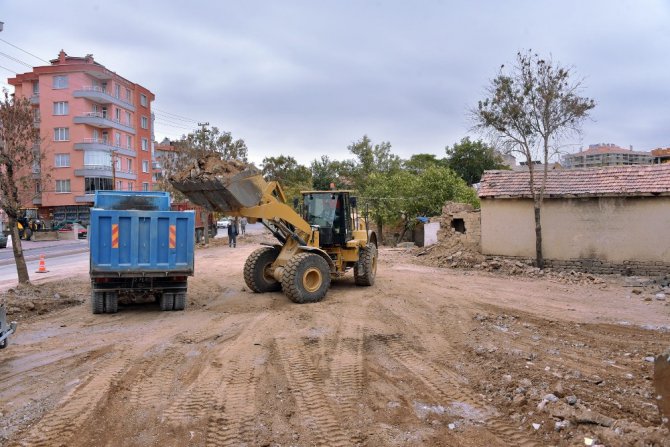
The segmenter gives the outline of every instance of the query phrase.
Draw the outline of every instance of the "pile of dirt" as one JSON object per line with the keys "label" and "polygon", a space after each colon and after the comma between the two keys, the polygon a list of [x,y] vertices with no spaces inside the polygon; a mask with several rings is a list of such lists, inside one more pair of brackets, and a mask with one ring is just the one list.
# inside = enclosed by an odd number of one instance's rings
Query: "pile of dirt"
{"label": "pile of dirt", "polygon": [[441,237],[438,231],[438,242],[428,247],[415,249],[413,251],[417,258],[417,262],[424,265],[438,267],[461,268],[472,268],[483,263],[486,259],[476,248],[456,237]]}
{"label": "pile of dirt", "polygon": [[202,157],[198,157],[194,162],[188,163],[181,169],[177,172],[173,173],[170,180],[180,182],[190,179],[210,179],[229,178],[243,171],[252,167],[252,166],[238,160],[233,159],[227,160],[222,159],[218,154],[211,153]]}
{"label": "pile of dirt", "polygon": [[19,285],[0,294],[0,303],[4,305],[7,311],[7,315],[11,316],[13,320],[25,320],[37,315],[41,315],[66,308],[81,305],[90,295],[90,284],[88,280],[71,279],[46,282],[38,284]]}

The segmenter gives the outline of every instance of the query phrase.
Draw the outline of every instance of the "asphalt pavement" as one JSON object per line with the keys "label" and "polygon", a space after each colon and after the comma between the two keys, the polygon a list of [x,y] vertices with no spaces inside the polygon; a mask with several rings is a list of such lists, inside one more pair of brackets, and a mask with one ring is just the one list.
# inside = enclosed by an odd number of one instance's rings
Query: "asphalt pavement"
{"label": "asphalt pavement", "polygon": [[[50,256],[49,254],[61,256],[65,255],[85,252],[89,250],[88,239],[78,239],[76,240],[37,241],[29,240],[31,241],[22,240],[21,244],[24,254],[25,261],[29,261],[39,259],[40,255]],[[0,265],[14,264],[14,258],[12,246],[12,237],[9,235],[6,249],[0,249]]]}

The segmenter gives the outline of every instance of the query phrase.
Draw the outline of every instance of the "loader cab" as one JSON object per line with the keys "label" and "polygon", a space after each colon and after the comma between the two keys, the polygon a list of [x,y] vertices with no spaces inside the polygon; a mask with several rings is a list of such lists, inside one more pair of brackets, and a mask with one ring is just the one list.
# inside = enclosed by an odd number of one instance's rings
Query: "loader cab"
{"label": "loader cab", "polygon": [[321,191],[317,192],[314,191],[310,192],[303,192],[303,217],[310,225],[319,227],[319,240],[321,246],[341,246],[345,245],[347,241],[353,239],[352,204],[350,198],[350,191]]}

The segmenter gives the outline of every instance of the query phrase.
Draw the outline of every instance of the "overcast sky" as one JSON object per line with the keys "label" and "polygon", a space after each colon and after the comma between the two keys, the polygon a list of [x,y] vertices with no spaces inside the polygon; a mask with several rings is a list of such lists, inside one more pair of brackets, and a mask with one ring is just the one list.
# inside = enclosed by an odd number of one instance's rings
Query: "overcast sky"
{"label": "overcast sky", "polygon": [[670,0],[597,1],[569,0],[539,1],[367,1],[361,0],[167,1],[121,0],[105,1],[0,0],[0,20],[5,24],[0,36],[0,87],[6,86],[7,78],[31,69],[16,60],[35,66],[55,57],[62,48],[70,56],[93,54],[98,63],[155,93],[156,139],[176,138],[193,130],[198,121],[206,121],[247,141],[251,160],[258,164],[265,156],[291,155],[304,165],[325,154],[335,159],[351,158],[346,146],[366,134],[375,142],[390,141],[394,152],[405,159],[416,153],[433,153],[443,158],[444,148],[471,134],[467,113],[484,95],[484,90],[502,64],[512,64],[517,51],[531,48],[563,65],[573,67],[577,79],[584,79],[584,93],[598,102],[580,138],[564,142],[575,150],[592,143],[609,142],[643,151],[670,145]]}

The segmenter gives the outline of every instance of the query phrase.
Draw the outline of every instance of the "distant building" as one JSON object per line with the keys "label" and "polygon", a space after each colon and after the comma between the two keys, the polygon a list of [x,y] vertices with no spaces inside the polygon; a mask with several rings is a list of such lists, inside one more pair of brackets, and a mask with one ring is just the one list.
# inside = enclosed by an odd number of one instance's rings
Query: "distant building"
{"label": "distant building", "polygon": [[660,148],[652,150],[651,154],[653,158],[653,163],[656,164],[670,163],[670,147],[668,148]]}
{"label": "distant building", "polygon": [[[31,202],[24,205],[39,207],[39,217],[47,221],[80,220],[87,224],[89,217],[89,208],[92,204],[96,190],[152,190],[152,144],[153,140],[151,102],[156,98],[149,90],[124,78],[95,61],[92,55],[72,57],[61,51],[56,59],[50,60],[50,65],[36,67],[31,71],[9,79],[8,83],[14,87],[16,96],[29,98],[34,108],[35,124],[40,130],[41,141],[35,145],[42,158],[40,163],[33,167],[35,193]],[[50,173],[49,184],[41,184],[41,173]]]}
{"label": "distant building", "polygon": [[653,163],[653,158],[650,152],[633,151],[632,146],[628,149],[622,148],[614,144],[607,143],[589,145],[589,148],[573,154],[569,154],[563,157],[563,167],[568,169],[575,168],[584,168],[614,166],[637,165],[648,165]]}

